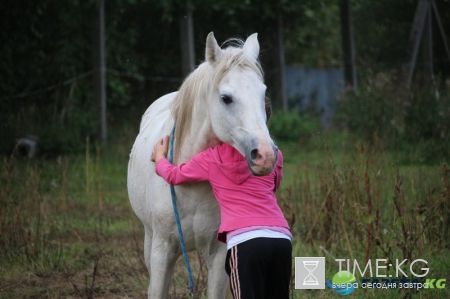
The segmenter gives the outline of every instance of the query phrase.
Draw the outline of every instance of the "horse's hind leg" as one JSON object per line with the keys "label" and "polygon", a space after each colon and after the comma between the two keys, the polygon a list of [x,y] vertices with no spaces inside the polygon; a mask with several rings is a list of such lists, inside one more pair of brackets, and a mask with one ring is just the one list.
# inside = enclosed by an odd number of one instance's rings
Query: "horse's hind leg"
{"label": "horse's hind leg", "polygon": [[173,249],[169,246],[169,242],[161,238],[155,238],[154,234],[151,241],[150,268],[150,284],[148,292],[148,299],[164,299],[168,297],[168,293],[172,274],[174,266],[179,254],[175,253]]}
{"label": "horse's hind leg", "polygon": [[226,251],[226,247],[222,244],[215,244],[217,249],[217,250],[212,253],[208,255],[204,255],[205,260],[208,268],[208,282],[207,299],[224,299],[226,295],[226,291],[228,284],[228,276],[225,271],[224,264],[225,266]]}
{"label": "horse's hind leg", "polygon": [[147,268],[149,272],[149,274],[151,274],[150,272],[151,250],[152,238],[153,236],[152,231],[145,228],[144,248],[144,252],[145,262]]}
{"label": "horse's hind leg", "polygon": [[[150,278],[150,282],[151,280],[151,253],[152,239],[153,235],[151,230],[147,230],[147,227],[145,230],[144,247],[144,251],[145,263],[147,268],[149,272]],[[151,284],[149,284],[148,293],[148,297],[151,298],[150,296],[151,292]]]}

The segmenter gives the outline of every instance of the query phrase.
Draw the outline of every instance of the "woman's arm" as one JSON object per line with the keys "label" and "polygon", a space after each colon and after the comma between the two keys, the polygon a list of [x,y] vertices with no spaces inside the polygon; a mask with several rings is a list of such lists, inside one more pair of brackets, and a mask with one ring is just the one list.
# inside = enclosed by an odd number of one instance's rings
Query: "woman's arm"
{"label": "woman's arm", "polygon": [[151,155],[151,161],[157,163],[158,163],[158,161],[166,157],[168,150],[169,146],[169,142],[170,138],[167,134],[166,136],[158,141],[154,146],[154,148]]}
{"label": "woman's arm", "polygon": [[175,185],[192,182],[205,181],[209,178],[209,151],[202,152],[193,157],[189,162],[181,164],[177,166],[172,165],[165,157],[168,150],[169,136],[167,136],[160,140],[155,144],[151,159],[156,163],[156,173],[160,176],[167,182],[172,185]]}

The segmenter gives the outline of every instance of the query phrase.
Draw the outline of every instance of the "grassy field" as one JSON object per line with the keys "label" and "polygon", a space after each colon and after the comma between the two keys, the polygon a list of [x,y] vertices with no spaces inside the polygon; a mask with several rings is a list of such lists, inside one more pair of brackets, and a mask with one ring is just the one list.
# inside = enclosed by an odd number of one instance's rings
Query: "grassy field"
{"label": "grassy field", "polygon": [[[126,131],[103,149],[87,142],[89,150],[83,155],[31,160],[18,160],[8,157],[2,158],[0,178],[2,186],[0,192],[0,298],[146,298],[148,275],[143,259],[143,228],[129,205],[126,186],[126,174],[129,152],[135,135]],[[429,272],[426,278],[445,278],[450,283],[449,235],[450,215],[450,171],[446,165],[400,165],[395,162],[399,154],[385,152],[380,144],[369,146],[359,145],[342,134],[331,133],[315,137],[303,144],[288,143],[279,145],[285,155],[284,181],[277,195],[287,218],[292,224],[294,256],[326,256],[326,278],[330,279],[338,270],[335,258],[356,259],[362,265],[367,259],[412,260],[420,258],[428,261]],[[407,290],[356,289],[350,296],[356,298],[450,298],[450,286],[443,289]],[[181,258],[177,264],[170,292],[170,298],[189,298],[188,283]],[[190,254],[196,285],[196,298],[205,298],[206,274],[205,266],[196,252]],[[330,289],[313,291],[292,290],[292,298],[341,298]],[[391,268],[384,270],[386,274],[393,273]]]}

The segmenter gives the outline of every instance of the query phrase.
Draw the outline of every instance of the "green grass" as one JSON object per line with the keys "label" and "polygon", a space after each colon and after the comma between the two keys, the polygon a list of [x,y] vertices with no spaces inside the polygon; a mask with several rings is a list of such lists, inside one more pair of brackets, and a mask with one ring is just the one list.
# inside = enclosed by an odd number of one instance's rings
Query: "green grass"
{"label": "green grass", "polygon": [[[284,181],[278,196],[288,218],[296,220],[292,228],[294,239],[294,256],[325,256],[327,263],[326,279],[331,279],[338,270],[336,258],[355,259],[361,264],[365,264],[367,257],[373,260],[389,258],[391,260],[408,258],[412,260],[421,258],[428,261],[429,273],[427,278],[444,278],[450,281],[450,268],[447,257],[450,252],[448,239],[449,233],[450,192],[449,172],[445,165],[403,165],[398,162],[398,154],[383,151],[382,147],[359,145],[337,132],[336,136],[316,136],[303,146],[290,143],[278,144],[285,156]],[[357,289],[350,296],[356,298],[450,298],[450,289],[406,290]],[[314,291],[293,290],[294,298],[337,298],[342,297],[327,289]]]}
{"label": "green grass", "polygon": [[[83,155],[31,160],[15,160],[7,157],[1,161],[0,220],[0,298],[145,298],[148,285],[148,274],[143,259],[143,227],[132,211],[127,197],[126,176],[128,156],[135,136],[127,132],[103,148],[89,144],[89,150]],[[277,196],[288,220],[292,223],[294,256],[326,256],[328,280],[338,271],[334,258],[354,258],[363,264],[367,256],[373,259],[379,258],[402,259],[406,256],[413,259],[422,258],[429,262],[430,278],[446,278],[450,282],[449,241],[450,172],[442,165],[404,165],[397,163],[398,154],[383,151],[380,145],[366,146],[337,131],[302,140],[301,144],[286,142],[278,144],[284,155],[284,180]],[[450,298],[449,288],[442,290],[427,290],[407,292],[396,290],[357,290],[349,296],[356,298]],[[177,263],[170,293],[172,298],[186,298],[188,293],[186,272],[181,258]],[[190,257],[196,281],[198,298],[205,298],[206,274],[205,265],[195,252]],[[315,291],[293,290],[293,298],[340,298],[331,289]]]}

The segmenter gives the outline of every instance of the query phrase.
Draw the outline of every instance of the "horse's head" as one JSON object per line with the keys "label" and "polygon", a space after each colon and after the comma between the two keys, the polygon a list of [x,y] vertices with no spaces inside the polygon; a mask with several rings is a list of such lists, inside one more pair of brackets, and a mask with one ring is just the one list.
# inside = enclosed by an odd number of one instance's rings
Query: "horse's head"
{"label": "horse's head", "polygon": [[215,69],[210,104],[211,122],[215,134],[220,140],[229,144],[246,157],[251,172],[256,175],[266,175],[272,171],[278,158],[277,148],[270,137],[266,122],[265,103],[265,96],[266,86],[263,81],[263,74],[258,61],[259,45],[256,34],[251,35],[241,46],[221,49],[218,44],[212,32],[207,36],[206,51],[206,60]]}

